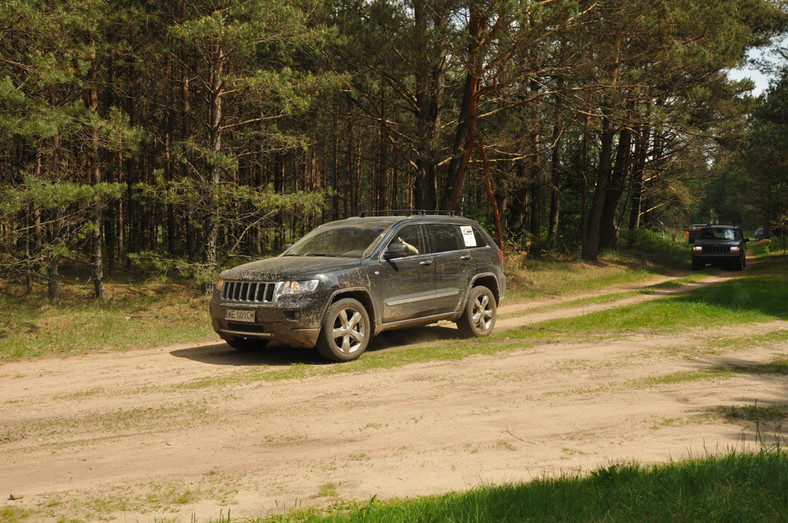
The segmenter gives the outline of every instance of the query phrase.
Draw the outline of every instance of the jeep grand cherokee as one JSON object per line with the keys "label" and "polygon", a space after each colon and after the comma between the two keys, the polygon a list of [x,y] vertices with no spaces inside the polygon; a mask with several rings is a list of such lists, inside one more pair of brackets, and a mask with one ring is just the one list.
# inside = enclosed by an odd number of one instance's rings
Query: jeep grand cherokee
{"label": "jeep grand cherokee", "polygon": [[744,238],[742,232],[737,226],[713,225],[701,229],[698,233],[692,248],[692,270],[702,269],[706,264],[723,265],[735,270],[742,271],[746,264],[746,244],[750,239]]}
{"label": "jeep grand cherokee", "polygon": [[279,256],[241,265],[220,274],[210,305],[213,328],[230,346],[239,349],[260,347],[270,340],[277,340],[293,347],[315,347],[323,358],[335,361],[348,361],[358,358],[366,349],[371,337],[385,330],[434,323],[440,320],[454,321],[463,336],[487,336],[494,328],[497,308],[504,296],[503,254],[486,232],[474,221],[460,216],[414,213],[406,215],[356,217],[328,223],[314,229]]}

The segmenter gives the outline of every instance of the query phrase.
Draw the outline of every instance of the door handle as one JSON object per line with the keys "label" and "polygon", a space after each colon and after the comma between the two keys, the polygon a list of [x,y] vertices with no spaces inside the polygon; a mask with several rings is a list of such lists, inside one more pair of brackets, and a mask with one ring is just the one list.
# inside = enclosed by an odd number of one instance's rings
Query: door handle
{"label": "door handle", "polygon": [[426,260],[419,263],[422,266],[427,266],[432,264],[432,260]]}
{"label": "door handle", "polygon": [[464,255],[462,256],[461,256],[460,260],[465,261],[472,259],[470,255]]}

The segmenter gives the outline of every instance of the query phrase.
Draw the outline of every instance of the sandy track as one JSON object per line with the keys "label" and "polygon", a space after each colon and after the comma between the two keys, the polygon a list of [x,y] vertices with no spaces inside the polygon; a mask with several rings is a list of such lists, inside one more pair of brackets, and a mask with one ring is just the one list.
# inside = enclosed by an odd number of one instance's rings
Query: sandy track
{"label": "sandy track", "polygon": [[[757,444],[754,426],[721,418],[718,408],[788,404],[786,377],[763,371],[765,364],[788,353],[786,342],[731,345],[728,340],[788,328],[786,320],[766,324],[729,329],[692,327],[682,334],[645,336],[600,344],[556,343],[456,361],[414,364],[394,369],[283,380],[267,380],[282,368],[322,365],[312,351],[274,347],[255,354],[238,353],[220,342],[0,365],[0,500],[1,505],[33,509],[36,520],[69,517],[149,521],[166,518],[203,521],[230,512],[235,519],[346,499],[412,497],[588,470],[624,461],[659,462]],[[498,329],[660,297],[677,289],[640,295],[612,304],[539,312],[551,300],[502,306]],[[454,339],[457,330],[446,326],[385,334],[374,341],[371,350],[395,350],[416,334],[426,339]],[[727,272],[682,290],[735,276]]]}

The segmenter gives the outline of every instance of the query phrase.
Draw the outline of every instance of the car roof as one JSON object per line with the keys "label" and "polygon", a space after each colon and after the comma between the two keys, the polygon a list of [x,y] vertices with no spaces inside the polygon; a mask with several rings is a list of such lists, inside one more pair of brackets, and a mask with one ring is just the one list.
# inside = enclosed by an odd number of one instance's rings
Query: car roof
{"label": "car roof", "polygon": [[412,214],[408,215],[374,216],[356,216],[330,222],[323,225],[355,222],[367,224],[378,224],[388,226],[398,223],[409,222],[413,222],[428,223],[432,222],[437,223],[464,223],[471,224],[476,222],[464,216],[449,214]]}

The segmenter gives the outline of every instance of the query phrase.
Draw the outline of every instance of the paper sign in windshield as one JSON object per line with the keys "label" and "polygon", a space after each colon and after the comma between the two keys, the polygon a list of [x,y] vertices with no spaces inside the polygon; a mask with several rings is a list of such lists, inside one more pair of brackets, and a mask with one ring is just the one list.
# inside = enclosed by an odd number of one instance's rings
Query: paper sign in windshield
{"label": "paper sign in windshield", "polygon": [[465,247],[474,247],[477,245],[475,236],[473,230],[471,226],[460,226],[461,230],[464,241]]}

